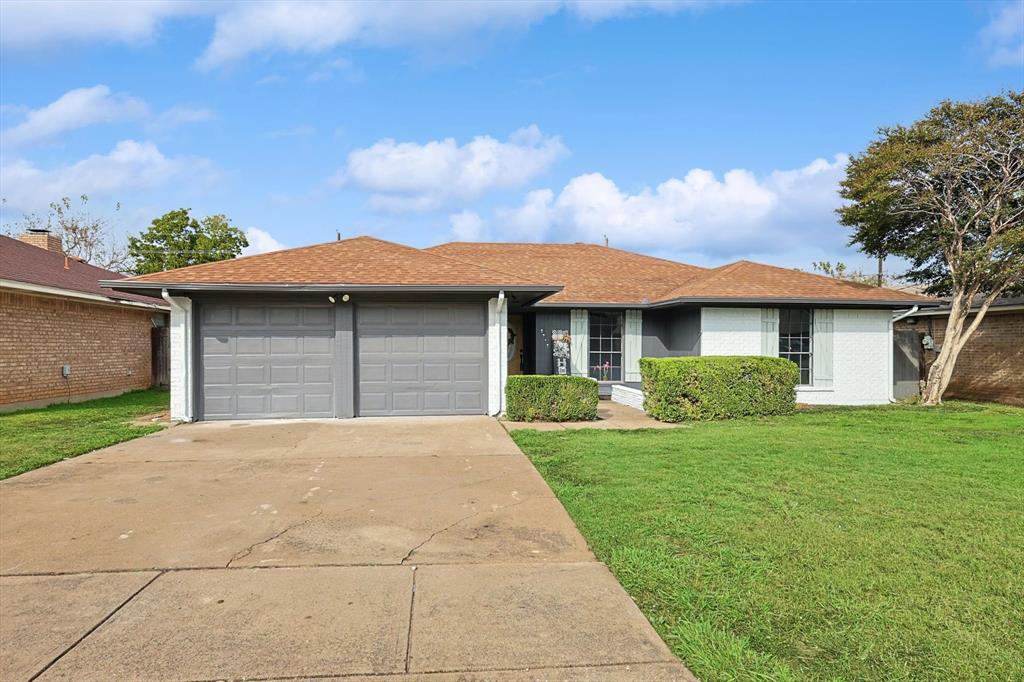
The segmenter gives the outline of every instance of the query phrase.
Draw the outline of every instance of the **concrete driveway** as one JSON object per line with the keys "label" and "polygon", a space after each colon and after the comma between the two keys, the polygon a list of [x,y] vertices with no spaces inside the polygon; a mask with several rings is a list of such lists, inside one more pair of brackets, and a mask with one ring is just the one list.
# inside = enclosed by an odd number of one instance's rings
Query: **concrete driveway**
{"label": "concrete driveway", "polygon": [[289,679],[320,678],[451,681],[502,680],[690,680],[689,673],[671,654],[603,564],[597,562],[553,493],[495,420],[489,418],[455,417],[187,424],[0,482],[0,677],[4,679],[144,680]]}

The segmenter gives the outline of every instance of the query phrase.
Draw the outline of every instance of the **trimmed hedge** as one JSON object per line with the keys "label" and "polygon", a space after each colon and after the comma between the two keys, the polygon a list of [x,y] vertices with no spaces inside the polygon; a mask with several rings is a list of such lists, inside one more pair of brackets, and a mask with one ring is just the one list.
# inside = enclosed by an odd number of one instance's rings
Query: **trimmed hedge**
{"label": "trimmed hedge", "polygon": [[582,421],[597,419],[598,382],[585,377],[550,375],[514,375],[507,378],[506,391],[506,418],[515,421]]}
{"label": "trimmed hedge", "polygon": [[673,422],[755,416],[789,414],[795,412],[796,394],[795,389],[799,379],[799,372],[795,363],[783,358],[748,356],[702,356],[704,357],[640,358],[640,368],[645,396],[644,409],[651,416],[664,422]]}

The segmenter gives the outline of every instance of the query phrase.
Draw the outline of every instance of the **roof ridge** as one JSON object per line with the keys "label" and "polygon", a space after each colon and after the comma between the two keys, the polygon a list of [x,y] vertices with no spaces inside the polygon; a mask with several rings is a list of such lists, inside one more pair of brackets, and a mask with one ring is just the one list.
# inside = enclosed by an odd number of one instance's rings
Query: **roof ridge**
{"label": "roof ridge", "polygon": [[513,246],[536,247],[554,246],[583,247],[613,251],[631,256],[652,260],[672,265],[707,271],[705,267],[661,257],[632,251],[626,249],[587,242],[521,242],[483,241],[479,242],[471,241],[449,241],[425,248],[431,250],[451,246],[472,245],[491,246]]}
{"label": "roof ridge", "polygon": [[883,290],[892,291],[898,293],[905,293],[891,287],[875,285],[831,276],[803,270],[796,268],[786,268],[779,266],[751,261],[737,261],[740,262],[745,262],[762,267],[777,270],[788,272],[796,272],[831,282],[836,283],[858,289],[879,290]]}

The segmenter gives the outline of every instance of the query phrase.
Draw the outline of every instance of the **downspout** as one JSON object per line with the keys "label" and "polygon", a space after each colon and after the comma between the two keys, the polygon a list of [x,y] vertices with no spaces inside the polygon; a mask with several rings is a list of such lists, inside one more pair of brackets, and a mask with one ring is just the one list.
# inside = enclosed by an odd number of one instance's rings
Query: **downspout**
{"label": "downspout", "polygon": [[897,403],[894,392],[894,365],[893,358],[895,349],[894,342],[894,327],[895,323],[915,314],[919,309],[920,305],[914,305],[910,310],[890,318],[888,330],[889,347],[888,356],[889,397],[889,403]]}

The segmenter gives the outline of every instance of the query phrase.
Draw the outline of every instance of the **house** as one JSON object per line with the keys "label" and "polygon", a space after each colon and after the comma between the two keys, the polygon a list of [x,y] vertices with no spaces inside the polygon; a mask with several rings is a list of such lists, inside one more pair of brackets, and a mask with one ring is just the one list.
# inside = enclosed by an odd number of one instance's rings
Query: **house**
{"label": "house", "polygon": [[[711,270],[591,244],[503,244],[453,243],[419,249],[367,237],[355,238],[103,283],[114,290],[163,296],[171,302],[172,417],[183,420],[276,417],[331,417],[502,413],[505,381],[509,373],[568,373],[595,378],[606,395],[616,384],[638,386],[640,356],[727,355],[775,355],[791,359],[802,368],[798,400],[823,404],[883,404],[892,398],[892,311],[934,303],[930,298],[744,261]],[[569,338],[569,358],[553,357],[552,335]]]}
{"label": "house", "polygon": [[116,292],[99,286],[100,279],[113,281],[123,276],[64,255],[60,238],[44,230],[33,230],[18,239],[0,235],[0,412],[58,402],[84,400],[151,386],[153,382],[153,328],[166,327],[170,307],[158,296]]}
{"label": "house", "polygon": [[[951,381],[944,397],[996,402],[1024,406],[1024,297],[998,299],[992,304],[978,328],[971,336],[959,354]],[[909,334],[913,341],[913,349],[919,358],[919,379],[925,378],[943,343],[950,307],[943,305],[919,311],[896,324],[898,333]],[[966,321],[969,325],[974,318],[971,314]]]}

